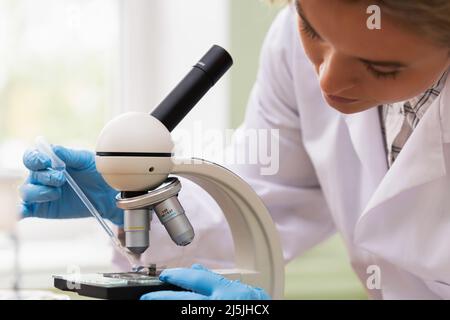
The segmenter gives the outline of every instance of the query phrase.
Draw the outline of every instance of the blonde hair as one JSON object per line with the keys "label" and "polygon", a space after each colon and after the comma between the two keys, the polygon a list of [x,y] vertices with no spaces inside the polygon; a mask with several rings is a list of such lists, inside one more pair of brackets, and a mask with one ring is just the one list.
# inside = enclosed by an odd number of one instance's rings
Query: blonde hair
{"label": "blonde hair", "polygon": [[[398,21],[403,26],[415,32],[420,35],[428,38],[439,45],[450,48],[450,0],[374,0],[372,4],[377,4],[382,8],[382,12],[386,13]],[[288,3],[292,0],[268,0],[272,3]],[[352,2],[370,1],[364,0],[345,0]]]}
{"label": "blonde hair", "polygon": [[450,47],[450,0],[377,0],[379,4],[388,15],[398,19],[398,21],[406,27],[413,30],[419,34],[427,37],[434,42],[443,46]]}

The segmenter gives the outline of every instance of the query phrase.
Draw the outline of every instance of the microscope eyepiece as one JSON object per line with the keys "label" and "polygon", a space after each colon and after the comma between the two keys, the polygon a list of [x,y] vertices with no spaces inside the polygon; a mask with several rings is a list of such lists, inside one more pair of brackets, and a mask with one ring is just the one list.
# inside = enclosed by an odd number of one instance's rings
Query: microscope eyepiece
{"label": "microscope eyepiece", "polygon": [[214,45],[200,60],[192,69],[158,106],[152,111],[151,115],[158,119],[171,132],[198,102],[215,84],[227,71],[233,64],[232,58],[228,52],[220,46]]}
{"label": "microscope eyepiece", "polygon": [[211,86],[215,85],[215,84],[229,69],[233,65],[233,60],[230,54],[226,50],[219,46],[214,45],[200,60],[193,68],[199,68],[205,72],[212,82]]}

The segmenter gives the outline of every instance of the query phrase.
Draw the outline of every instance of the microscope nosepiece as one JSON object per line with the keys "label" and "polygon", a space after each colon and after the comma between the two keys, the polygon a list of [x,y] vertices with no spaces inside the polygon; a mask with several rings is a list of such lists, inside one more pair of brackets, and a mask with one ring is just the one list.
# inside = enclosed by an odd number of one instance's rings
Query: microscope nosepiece
{"label": "microscope nosepiece", "polygon": [[148,192],[144,191],[121,192],[116,198],[118,207],[124,210],[124,226],[126,247],[132,252],[138,254],[143,253],[149,246],[149,239],[150,223],[154,211],[165,228],[173,241],[180,246],[185,246],[191,243],[195,236],[194,230],[185,213],[185,211],[178,199],[178,194],[181,189],[181,184],[177,178],[169,177],[165,182],[157,188]]}

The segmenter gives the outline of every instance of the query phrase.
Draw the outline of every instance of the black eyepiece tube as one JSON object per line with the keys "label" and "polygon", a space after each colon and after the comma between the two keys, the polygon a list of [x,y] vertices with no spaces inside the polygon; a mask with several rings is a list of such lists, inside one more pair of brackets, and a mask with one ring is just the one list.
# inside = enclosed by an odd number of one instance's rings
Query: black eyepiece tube
{"label": "black eyepiece tube", "polygon": [[214,45],[200,60],[192,69],[158,106],[150,114],[161,121],[169,131],[173,130],[198,102],[209,90],[227,71],[233,64],[232,58],[228,52],[220,46]]}

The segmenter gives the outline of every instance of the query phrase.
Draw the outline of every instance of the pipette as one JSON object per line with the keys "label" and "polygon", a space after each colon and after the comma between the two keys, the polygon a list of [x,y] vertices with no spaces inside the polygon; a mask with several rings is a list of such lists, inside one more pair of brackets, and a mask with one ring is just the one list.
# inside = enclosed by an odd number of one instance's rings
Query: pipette
{"label": "pipette", "polygon": [[71,176],[66,169],[66,165],[54,152],[52,148],[49,144],[44,137],[41,136],[36,138],[36,146],[39,151],[45,154],[50,157],[52,164],[52,168],[59,171],[63,172],[65,178],[67,182],[83,203],[92,215],[102,227],[105,232],[106,232],[113,243],[115,248],[119,251],[119,253],[126,257],[132,267],[133,270],[139,267],[137,259],[129,253],[121,243],[115,234],[104,220],[100,214],[82,190]]}

